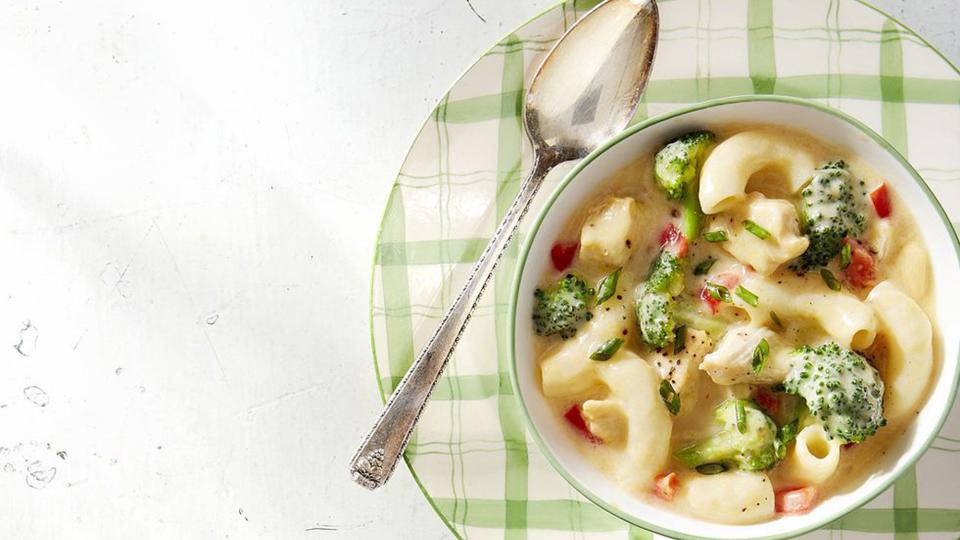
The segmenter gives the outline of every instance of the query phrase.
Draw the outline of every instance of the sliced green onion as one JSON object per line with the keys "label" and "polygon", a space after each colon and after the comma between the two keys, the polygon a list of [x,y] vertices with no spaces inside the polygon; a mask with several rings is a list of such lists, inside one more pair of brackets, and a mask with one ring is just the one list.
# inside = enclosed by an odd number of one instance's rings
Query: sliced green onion
{"label": "sliced green onion", "polygon": [[728,290],[725,286],[711,282],[707,282],[706,285],[707,290],[711,297],[716,300],[728,303],[732,303],[732,298]]}
{"label": "sliced green onion", "polygon": [[712,231],[708,231],[703,234],[704,239],[711,243],[725,242],[728,238],[726,232],[722,230],[714,230]]}
{"label": "sliced green onion", "polygon": [[682,306],[677,309],[675,316],[677,321],[686,324],[691,328],[702,330],[706,332],[716,339],[719,339],[727,329],[728,323],[724,320],[714,316],[701,313],[694,306]]}
{"label": "sliced green onion", "polygon": [[769,345],[765,338],[762,338],[754,349],[752,359],[752,369],[755,374],[759,374],[763,369],[769,356]]}
{"label": "sliced green onion", "polygon": [[681,351],[685,348],[686,333],[687,325],[678,325],[675,330],[674,349],[674,353],[677,353]]}
{"label": "sliced green onion", "polygon": [[696,178],[693,181],[685,185],[681,203],[681,231],[686,238],[692,241],[698,237],[704,217],[699,200],[699,183]]}
{"label": "sliced green onion", "polygon": [[613,296],[616,292],[617,286],[622,269],[623,268],[617,268],[617,269],[603,278],[602,278],[597,287],[597,294],[596,303],[598,306]]}
{"label": "sliced green onion", "polygon": [[758,296],[754,293],[743,287],[738,285],[735,290],[735,294],[751,306],[756,307],[759,305],[759,300]]}
{"label": "sliced green onion", "polygon": [[771,319],[778,328],[783,329],[786,327],[784,325],[778,316],[775,312],[776,311],[770,311],[769,315]]}
{"label": "sliced green onion", "polygon": [[845,243],[840,253],[840,267],[842,270],[847,268],[850,264],[852,259],[852,252],[851,247],[849,243]]}
{"label": "sliced green onion", "polygon": [[824,268],[820,270],[820,274],[823,280],[829,288],[835,291],[840,291],[842,287],[841,284],[829,269]]}
{"label": "sliced green onion", "polygon": [[779,429],[779,440],[785,445],[794,440],[798,433],[799,423],[799,419],[794,419],[793,421],[786,424]]}
{"label": "sliced green onion", "polygon": [[749,232],[760,239],[764,240],[770,237],[770,232],[755,222],[751,220],[745,220],[743,223],[744,228]]}
{"label": "sliced green onion", "polygon": [[716,260],[712,258],[708,258],[700,263],[694,268],[694,275],[706,275],[710,270],[716,261]]}
{"label": "sliced green onion", "polygon": [[745,434],[747,429],[746,420],[746,413],[744,405],[742,400],[737,400],[735,409],[736,415],[736,419],[737,429],[741,434]]}
{"label": "sliced green onion", "polygon": [[661,382],[659,389],[660,395],[667,409],[671,415],[678,415],[681,406],[680,397],[669,380],[664,379]]}
{"label": "sliced green onion", "polygon": [[718,474],[723,472],[727,470],[727,468],[724,464],[720,463],[710,463],[706,464],[703,464],[696,467],[697,472],[705,475],[709,475]]}
{"label": "sliced green onion", "polygon": [[621,338],[614,338],[605,342],[595,349],[590,355],[590,359],[600,361],[605,361],[610,359],[620,348],[624,342]]}

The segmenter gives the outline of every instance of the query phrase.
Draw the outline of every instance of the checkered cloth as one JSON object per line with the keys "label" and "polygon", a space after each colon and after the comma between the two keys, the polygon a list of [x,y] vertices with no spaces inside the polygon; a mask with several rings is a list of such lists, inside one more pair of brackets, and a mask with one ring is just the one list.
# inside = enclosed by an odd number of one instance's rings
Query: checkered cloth
{"label": "checkered cloth", "polygon": [[[777,94],[807,98],[846,111],[879,132],[910,160],[938,196],[956,226],[960,216],[960,73],[917,35],[868,5],[852,0],[661,0],[661,41],[653,75],[634,122],[708,99],[741,94]],[[389,394],[434,329],[513,198],[532,160],[521,121],[523,87],[544,55],[564,31],[595,2],[566,1],[530,21],[484,54],[445,95],[417,136],[392,190],[377,247],[372,288],[372,330],[380,394]],[[456,535],[465,538],[653,538],[653,534],[625,523],[578,495],[546,461],[526,431],[522,411],[511,390],[508,372],[508,301],[518,242],[513,242],[422,417],[405,456],[428,499]],[[890,489],[865,506],[808,536],[820,538],[848,537],[957,538],[960,533],[960,408],[957,404],[931,450]],[[551,174],[532,210],[533,216],[569,166]]]}

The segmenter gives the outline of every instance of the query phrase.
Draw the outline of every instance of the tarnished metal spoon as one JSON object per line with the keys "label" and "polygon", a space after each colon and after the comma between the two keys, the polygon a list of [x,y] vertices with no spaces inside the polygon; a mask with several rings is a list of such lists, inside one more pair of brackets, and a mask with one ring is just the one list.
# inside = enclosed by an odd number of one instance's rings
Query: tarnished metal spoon
{"label": "tarnished metal spoon", "polygon": [[526,131],[534,150],[534,165],[521,185],[520,190],[436,331],[392,394],[383,411],[351,462],[351,473],[355,481],[369,489],[376,489],[389,479],[423,409],[497,264],[548,172],[559,163],[584,157],[602,142],[625,128],[636,109],[652,68],[658,38],[659,18],[656,0],[607,0],[597,6],[572,26],[553,48],[539,68],[526,95],[524,118]]}

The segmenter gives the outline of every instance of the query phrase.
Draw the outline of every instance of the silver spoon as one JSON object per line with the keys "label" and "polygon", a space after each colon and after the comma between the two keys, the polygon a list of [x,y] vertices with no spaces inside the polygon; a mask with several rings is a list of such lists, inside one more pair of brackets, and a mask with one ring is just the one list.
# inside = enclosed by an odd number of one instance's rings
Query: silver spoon
{"label": "silver spoon", "polygon": [[536,73],[526,96],[524,120],[527,134],[534,148],[534,165],[461,290],[433,335],[394,391],[381,414],[351,462],[351,473],[355,481],[369,489],[377,489],[389,479],[423,409],[497,264],[548,172],[559,163],[584,157],[602,142],[624,129],[635,111],[647,82],[654,58],[658,36],[659,16],[656,0],[607,0],[597,6],[572,26],[550,52]]}

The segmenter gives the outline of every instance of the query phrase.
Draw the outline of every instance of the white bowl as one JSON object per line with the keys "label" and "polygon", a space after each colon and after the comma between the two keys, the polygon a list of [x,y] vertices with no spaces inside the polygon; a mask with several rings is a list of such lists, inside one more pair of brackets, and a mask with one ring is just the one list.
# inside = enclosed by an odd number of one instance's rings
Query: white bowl
{"label": "white bowl", "polygon": [[[808,101],[770,96],[744,96],[706,102],[637,124],[598,148],[572,170],[548,200],[533,225],[520,254],[511,300],[511,372],[514,389],[525,413],[528,426],[543,453],[561,475],[586,497],[611,513],[637,526],[676,538],[754,539],[791,537],[826,525],[869,501],[893,483],[902,472],[916,462],[932,442],[949,413],[957,388],[960,360],[960,310],[954,300],[960,297],[960,244],[944,211],[922,179],[901,155],[882,138],[860,122],[840,112]],[[618,169],[642,155],[653,152],[664,140],[695,129],[712,129],[742,124],[778,124],[805,132],[833,146],[848,149],[885,174],[885,178],[909,208],[929,250],[936,296],[934,323],[936,357],[941,359],[927,403],[908,431],[895,442],[886,456],[873,465],[874,471],[857,489],[825,499],[808,514],[784,516],[769,522],[750,525],[726,525],[709,522],[643,502],[603,474],[570,444],[562,418],[549,408],[540,390],[538,367],[533,347],[534,333],[529,317],[537,283],[549,265],[551,244],[580,205],[592,195],[598,184],[610,178]]]}

